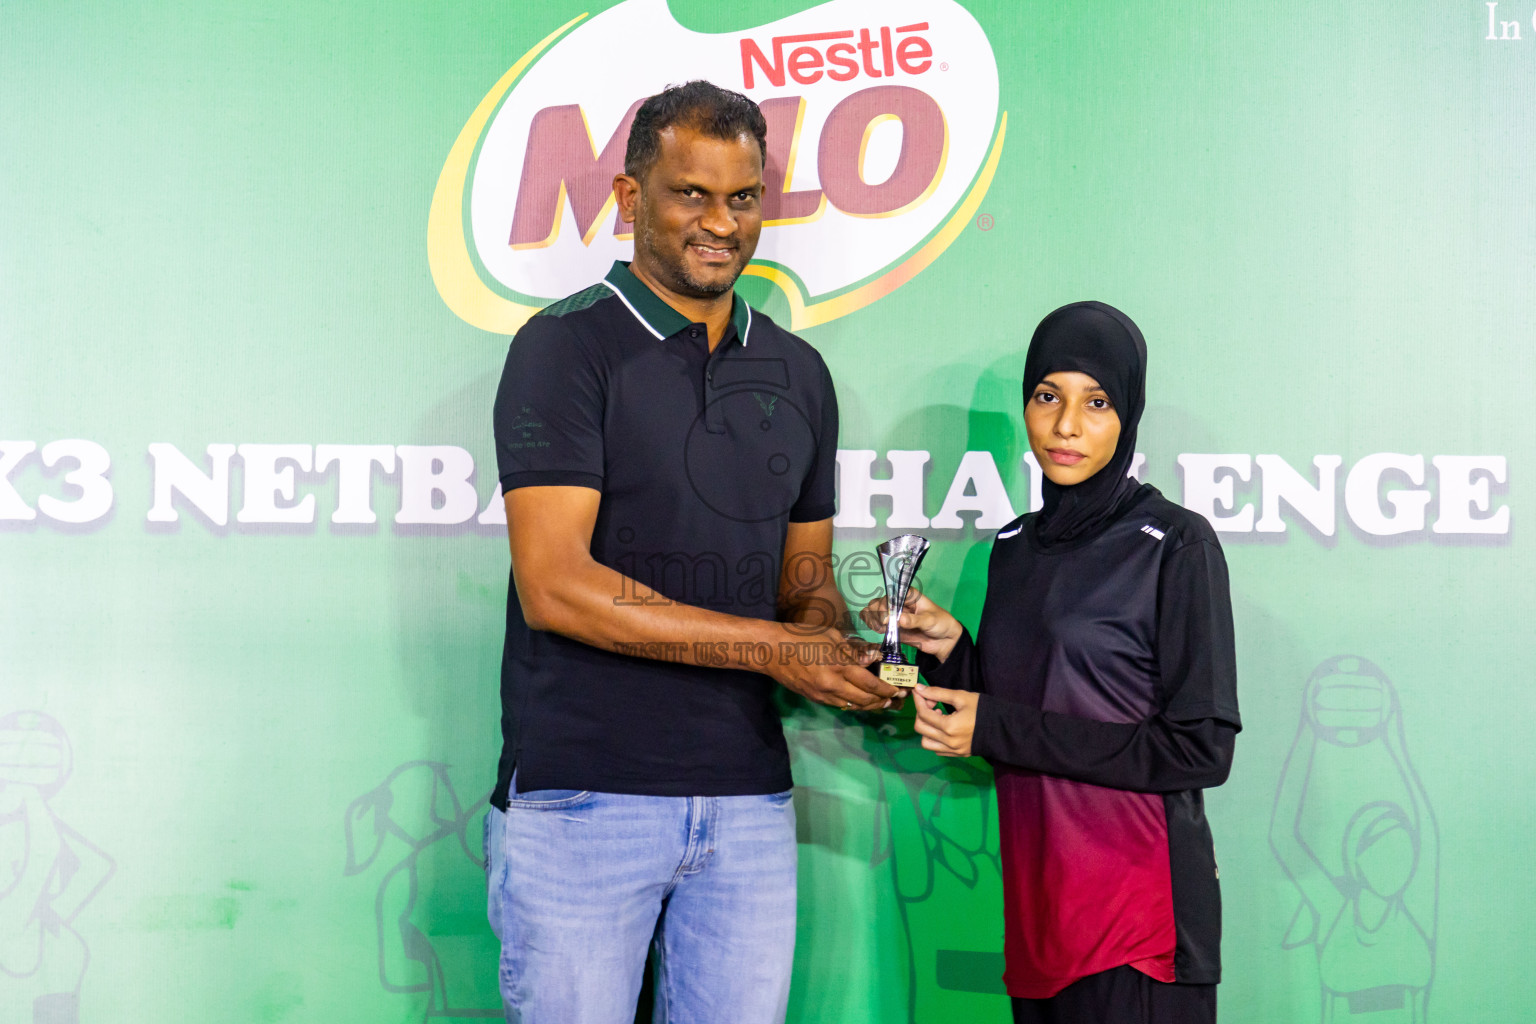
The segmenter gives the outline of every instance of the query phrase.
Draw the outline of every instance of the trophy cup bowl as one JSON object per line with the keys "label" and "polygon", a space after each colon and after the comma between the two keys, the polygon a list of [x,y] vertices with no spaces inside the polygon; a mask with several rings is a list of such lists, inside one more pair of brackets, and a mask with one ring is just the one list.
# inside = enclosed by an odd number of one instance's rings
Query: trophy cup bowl
{"label": "trophy cup bowl", "polygon": [[876,550],[880,562],[888,607],[888,615],[885,634],[882,639],[879,678],[896,687],[911,688],[918,683],[918,671],[916,665],[907,662],[902,654],[899,639],[899,618],[916,573],[930,542],[922,536],[905,534],[893,538],[879,545]]}

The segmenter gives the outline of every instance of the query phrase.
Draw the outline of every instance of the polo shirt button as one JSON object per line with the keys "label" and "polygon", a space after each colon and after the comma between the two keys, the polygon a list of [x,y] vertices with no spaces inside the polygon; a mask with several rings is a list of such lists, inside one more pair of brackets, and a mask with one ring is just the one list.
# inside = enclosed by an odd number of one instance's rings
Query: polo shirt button
{"label": "polo shirt button", "polygon": [[690,328],[689,334],[691,338],[696,338],[699,336],[699,332],[697,328]]}

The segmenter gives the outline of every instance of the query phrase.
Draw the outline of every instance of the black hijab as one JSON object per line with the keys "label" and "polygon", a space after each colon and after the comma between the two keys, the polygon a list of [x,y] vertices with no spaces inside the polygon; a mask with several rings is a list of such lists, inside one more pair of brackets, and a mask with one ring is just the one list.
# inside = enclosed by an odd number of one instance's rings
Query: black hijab
{"label": "black hijab", "polygon": [[1135,452],[1137,429],[1144,407],[1146,348],[1140,329],[1124,313],[1104,303],[1087,301],[1068,304],[1047,315],[1037,328],[1029,345],[1023,378],[1023,395],[1026,405],[1040,381],[1053,372],[1082,372],[1094,378],[1106,391],[1122,425],[1112,459],[1093,476],[1073,486],[1060,486],[1043,477],[1043,508],[1033,521],[1035,539],[1045,548],[1091,539],[1121,516],[1136,499],[1141,485],[1127,476]]}

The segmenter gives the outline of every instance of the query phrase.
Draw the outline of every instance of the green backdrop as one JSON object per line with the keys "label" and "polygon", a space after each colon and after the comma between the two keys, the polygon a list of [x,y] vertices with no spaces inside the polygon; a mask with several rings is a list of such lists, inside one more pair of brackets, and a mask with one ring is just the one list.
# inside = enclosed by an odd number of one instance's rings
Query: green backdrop
{"label": "green backdrop", "polygon": [[[428,267],[428,212],[451,148],[480,102],[526,52],[597,3],[28,3],[0,4],[0,789],[0,1022],[372,1022],[495,1016],[495,945],[484,920],[479,831],[499,744],[497,682],[508,558],[502,526],[456,513],[455,450],[473,458],[475,511],[496,505],[489,409],[509,339],[455,315]],[[1099,297],[1134,316],[1151,348],[1144,479],[1220,518],[1233,581],[1244,728],[1231,781],[1207,795],[1225,893],[1226,1021],[1528,1020],[1536,1001],[1530,811],[1533,542],[1523,537],[1522,472],[1531,458],[1535,33],[1530,4],[967,2],[997,67],[996,171],[910,282],[801,333],[825,354],[843,402],[842,450],[874,452],[877,478],[905,453],[925,519],[951,504],[996,507],[997,488],[957,469],[993,466],[1015,512],[1031,501],[1017,385],[1032,325],[1062,302]],[[995,807],[986,766],[925,755],[904,716],[869,719],[787,703],[801,833],[801,912],[792,1021],[1004,1021]],[[923,584],[975,624],[991,532],[968,511],[960,528],[933,526]],[[672,0],[682,27],[732,38],[811,7],[789,0],[743,6]],[[582,59],[686,78],[693,49],[638,40]],[[892,497],[871,498],[875,527],[841,526],[837,554],[847,560],[891,533]],[[373,523],[339,520],[344,480],[370,480]],[[832,28],[892,25],[880,4],[839,0]],[[743,278],[743,293],[787,324],[792,304],[766,278]],[[388,445],[365,478],[325,445]],[[981,176],[955,126],[946,173]],[[845,499],[859,460],[843,462]]]}

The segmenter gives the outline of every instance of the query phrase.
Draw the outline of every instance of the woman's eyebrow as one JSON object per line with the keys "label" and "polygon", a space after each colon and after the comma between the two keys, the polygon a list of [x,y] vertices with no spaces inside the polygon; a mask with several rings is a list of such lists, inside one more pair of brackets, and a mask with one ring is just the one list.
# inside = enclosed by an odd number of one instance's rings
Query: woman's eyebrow
{"label": "woman's eyebrow", "polygon": [[[1107,390],[1101,385],[1095,385],[1083,389],[1083,393],[1101,393],[1107,396]],[[1062,391],[1060,387],[1047,381],[1042,381],[1036,388],[1045,388],[1058,393]]]}

